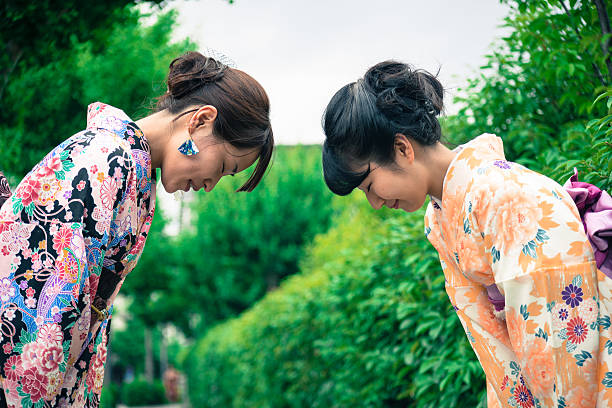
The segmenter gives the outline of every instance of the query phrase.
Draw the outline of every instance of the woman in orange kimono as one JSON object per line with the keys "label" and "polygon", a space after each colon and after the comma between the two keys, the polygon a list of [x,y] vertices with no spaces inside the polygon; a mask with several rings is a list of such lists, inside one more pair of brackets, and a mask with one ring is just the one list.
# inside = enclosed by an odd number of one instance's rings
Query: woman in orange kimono
{"label": "woman in orange kimono", "polygon": [[[188,189],[211,191],[221,177],[242,171],[259,159],[256,169],[240,191],[251,191],[261,179],[269,163],[273,147],[268,98],[259,83],[245,73],[193,51],[175,59],[170,66],[167,82],[169,90],[159,99],[156,112],[135,122],[119,109],[100,103],[89,105],[86,129],[72,136],[49,153],[21,182],[0,209],[0,384],[0,406],[19,407],[98,407],[103,381],[113,302],[125,278],[135,266],[143,250],[155,211],[155,177],[157,168],[161,168],[161,182],[168,193]],[[4,199],[8,190],[4,179],[0,178],[0,199]]]}
{"label": "woman in orange kimono", "polygon": [[326,183],[335,194],[344,195],[357,188],[363,191],[373,208],[387,207],[411,212],[420,209],[429,195],[430,199],[425,218],[425,234],[439,254],[449,297],[486,375],[488,407],[612,407],[612,337],[610,317],[612,310],[612,280],[598,269],[577,208],[568,193],[553,180],[505,159],[501,138],[486,133],[451,151],[440,143],[441,131],[437,116],[443,108],[443,88],[434,76],[424,71],[413,70],[406,64],[387,60],[369,69],[364,78],[343,87],[331,99],[324,116],[325,141],[323,151],[323,164]]}

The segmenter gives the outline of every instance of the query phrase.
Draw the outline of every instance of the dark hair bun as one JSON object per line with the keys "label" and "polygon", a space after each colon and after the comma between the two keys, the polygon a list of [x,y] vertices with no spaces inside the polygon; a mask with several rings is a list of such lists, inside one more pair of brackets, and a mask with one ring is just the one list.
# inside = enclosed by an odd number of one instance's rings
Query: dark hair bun
{"label": "dark hair bun", "polygon": [[414,70],[407,64],[394,61],[384,61],[370,68],[365,74],[364,79],[366,88],[376,96],[376,105],[380,112],[399,129],[404,129],[407,135],[426,145],[430,145],[440,140],[441,135],[440,126],[436,117],[443,111],[443,87],[435,76],[424,70]]}
{"label": "dark hair bun", "polygon": [[168,93],[175,99],[179,99],[191,93],[196,89],[206,84],[215,82],[222,78],[227,66],[212,58],[205,56],[198,52],[188,52],[183,55],[173,60],[170,65],[169,73],[167,79]]}

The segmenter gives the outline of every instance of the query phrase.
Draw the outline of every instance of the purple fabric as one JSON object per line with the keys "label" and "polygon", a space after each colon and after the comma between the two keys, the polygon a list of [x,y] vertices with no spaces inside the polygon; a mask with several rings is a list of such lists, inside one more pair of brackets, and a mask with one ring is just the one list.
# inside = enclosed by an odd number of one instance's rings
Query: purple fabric
{"label": "purple fabric", "polygon": [[[563,186],[574,201],[578,209],[587,235],[590,243],[593,249],[597,266],[607,277],[612,278],[612,254],[609,247],[612,246],[612,197],[606,192],[591,184],[578,181],[578,176],[577,169],[574,168],[574,173]],[[505,306],[505,299],[495,284],[486,287],[489,300],[494,306],[496,311],[502,311]]]}
{"label": "purple fabric", "polygon": [[612,244],[612,197],[605,191],[603,191],[591,184],[578,181],[578,174],[575,168],[574,173],[565,184],[564,187],[576,204],[578,209],[587,235],[594,252],[595,260],[598,268],[607,276],[612,278],[612,254],[609,249]]}
{"label": "purple fabric", "polygon": [[495,283],[486,287],[489,301],[494,305],[496,311],[500,311],[504,310],[505,304],[505,299],[503,293],[502,295]]}

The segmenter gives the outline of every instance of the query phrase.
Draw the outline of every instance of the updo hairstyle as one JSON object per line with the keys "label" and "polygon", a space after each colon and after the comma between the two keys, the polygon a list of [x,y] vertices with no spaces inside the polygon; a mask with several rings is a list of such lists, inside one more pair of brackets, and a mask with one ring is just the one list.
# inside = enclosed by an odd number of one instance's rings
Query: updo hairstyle
{"label": "updo hairstyle", "polygon": [[252,191],[261,180],[270,162],[274,144],[273,134],[269,117],[269,100],[263,87],[252,77],[240,70],[229,67],[213,58],[205,56],[198,52],[188,52],[171,62],[167,80],[168,91],[157,99],[156,111],[167,110],[173,114],[180,114],[175,119],[196,109],[186,111],[189,107],[207,105],[213,105],[217,110],[217,116],[214,122],[213,133],[216,137],[240,149],[261,148],[256,167],[250,178],[236,191]]}
{"label": "updo hairstyle", "polygon": [[346,196],[366,178],[370,170],[359,172],[354,170],[372,161],[380,165],[389,165],[394,163],[394,147],[395,135],[400,133],[424,146],[435,145],[441,138],[441,129],[437,116],[443,111],[443,97],[444,89],[435,76],[424,70],[415,70],[407,64],[389,60],[380,63],[370,68],[362,79],[344,86],[331,99],[323,116],[323,127],[326,137],[322,152],[324,176],[327,185],[333,193]]}

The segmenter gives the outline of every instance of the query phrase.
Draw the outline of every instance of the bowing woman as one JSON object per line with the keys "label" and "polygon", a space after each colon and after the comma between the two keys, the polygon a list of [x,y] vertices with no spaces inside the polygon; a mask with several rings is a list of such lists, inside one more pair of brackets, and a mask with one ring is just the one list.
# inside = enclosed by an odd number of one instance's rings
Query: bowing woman
{"label": "bowing woman", "polygon": [[323,166],[326,183],[335,194],[344,195],[356,188],[361,189],[374,209],[385,207],[411,212],[418,210],[430,198],[425,217],[425,234],[439,254],[449,297],[486,375],[488,407],[612,407],[612,334],[610,330],[610,314],[612,310],[612,281],[598,269],[578,211],[570,195],[553,180],[505,159],[501,138],[486,133],[451,151],[440,142],[441,131],[437,116],[443,108],[443,88],[437,79],[427,72],[412,69],[404,63],[385,61],[369,69],[364,78],[343,87],[331,98],[324,116],[325,141],[323,151]]}
{"label": "bowing woman", "polygon": [[0,378],[2,386],[0,400],[10,407],[33,406],[98,407],[103,379],[113,302],[125,278],[137,263],[144,246],[155,211],[155,169],[161,169],[161,181],[166,191],[212,190],[221,177],[242,172],[259,159],[252,175],[238,191],[252,191],[261,180],[270,161],[273,149],[273,135],[270,123],[268,97],[259,83],[245,73],[195,52],[190,52],[172,61],[167,79],[168,91],[158,99],[156,113],[134,122],[120,109],[96,102],[88,107],[86,129],[72,136],[51,151],[21,182],[0,210]]}

